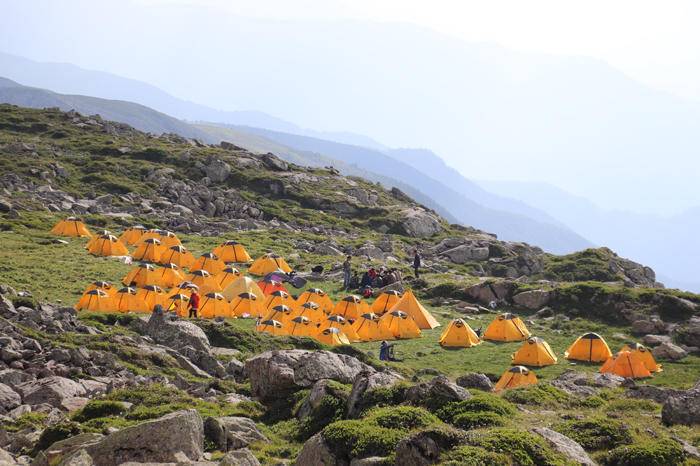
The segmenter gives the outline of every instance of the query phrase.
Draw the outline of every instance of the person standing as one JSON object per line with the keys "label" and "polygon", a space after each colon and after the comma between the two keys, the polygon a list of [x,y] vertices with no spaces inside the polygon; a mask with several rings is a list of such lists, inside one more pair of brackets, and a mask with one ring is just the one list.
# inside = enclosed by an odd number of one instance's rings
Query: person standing
{"label": "person standing", "polygon": [[200,297],[197,290],[193,290],[189,302],[189,318],[197,318],[197,315],[200,302]]}
{"label": "person standing", "polygon": [[351,276],[351,257],[349,254],[343,264],[343,290],[347,290],[350,286]]}
{"label": "person standing", "polygon": [[419,275],[419,270],[421,266],[421,257],[418,251],[418,249],[414,249],[414,254],[413,265],[415,278],[420,278]]}

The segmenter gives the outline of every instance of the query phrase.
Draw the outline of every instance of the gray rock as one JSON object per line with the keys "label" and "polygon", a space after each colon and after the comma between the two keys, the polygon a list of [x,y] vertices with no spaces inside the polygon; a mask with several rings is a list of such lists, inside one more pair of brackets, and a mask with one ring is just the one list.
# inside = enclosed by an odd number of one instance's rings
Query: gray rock
{"label": "gray rock", "polygon": [[426,211],[420,208],[407,208],[400,212],[399,228],[401,232],[408,236],[420,238],[431,236],[442,231],[442,227],[437,216]]}
{"label": "gray rock", "polygon": [[235,450],[246,447],[251,443],[260,441],[267,442],[269,441],[263,433],[259,430],[254,421],[245,417],[224,417],[214,418],[210,417],[205,420],[204,425],[204,434],[207,439],[211,441],[220,449],[224,451]]}
{"label": "gray rock", "polygon": [[343,252],[338,249],[336,245],[333,245],[326,242],[318,244],[314,248],[314,253],[319,255],[338,256],[342,256]]}
{"label": "gray rock", "polygon": [[663,404],[669,397],[674,396],[682,395],[685,391],[651,385],[633,385],[626,390],[626,395],[631,398],[638,398],[649,399],[661,404]]}
{"label": "gray rock", "polygon": [[95,433],[84,433],[54,443],[45,450],[38,454],[32,463],[32,466],[47,466],[57,464],[62,464],[62,462],[70,458],[73,453],[83,450],[88,446],[97,444],[105,436]]}
{"label": "gray rock", "polygon": [[669,396],[664,403],[662,407],[662,421],[667,425],[674,425],[678,424],[687,425],[693,425],[700,424],[700,388],[695,387],[680,394]]}
{"label": "gray rock", "polygon": [[413,404],[422,405],[428,403],[434,403],[441,404],[449,402],[458,401],[469,399],[471,395],[467,390],[452,382],[445,376],[437,376],[430,381],[417,384],[409,388],[406,393],[406,400]]}
{"label": "gray rock", "polygon": [[577,464],[589,466],[595,466],[596,464],[585,451],[581,445],[572,439],[562,434],[547,428],[544,427],[540,428],[533,428],[532,432],[541,436],[548,442],[553,449],[568,459]]}
{"label": "gray rock", "polygon": [[671,343],[671,337],[667,335],[657,335],[652,334],[646,335],[641,339],[643,344],[649,347],[654,347],[660,345],[664,343]]}
{"label": "gray rock", "polygon": [[598,392],[600,388],[612,388],[620,386],[624,382],[624,378],[613,374],[606,373],[593,375],[588,373],[572,370],[567,370],[551,381],[551,385],[572,394],[582,396],[589,396],[594,395]]}
{"label": "gray rock", "polygon": [[7,385],[0,383],[0,414],[4,414],[7,413],[21,405],[22,399],[20,395]]}
{"label": "gray rock", "polygon": [[667,360],[674,361],[682,359],[688,355],[688,352],[682,348],[674,344],[669,342],[665,342],[657,346],[652,349],[652,354],[655,359],[663,360]]}
{"label": "gray rock", "polygon": [[246,448],[241,449],[228,452],[220,461],[219,466],[260,466],[260,464],[256,457],[253,455],[251,451]]}
{"label": "gray rock", "polygon": [[231,172],[231,168],[229,164],[219,159],[211,159],[207,164],[204,169],[206,176],[210,179],[212,183],[221,183],[225,181],[229,176]]}
{"label": "gray rock", "polygon": [[395,464],[403,466],[426,466],[438,463],[442,452],[450,450],[456,445],[466,440],[466,436],[463,432],[449,429],[440,429],[436,428],[421,431],[414,434],[410,435],[399,442],[396,449],[396,460]]}
{"label": "gray rock", "polygon": [[300,466],[304,465],[323,466],[339,466],[339,462],[333,454],[320,433],[318,433],[307,440],[304,444],[296,460],[296,464]]}
{"label": "gray rock", "polygon": [[95,464],[92,458],[89,454],[85,449],[81,449],[72,453],[59,463],[59,466],[94,466]]}
{"label": "gray rock", "polygon": [[472,388],[477,389],[488,392],[493,390],[494,386],[490,379],[484,374],[480,373],[468,373],[457,378],[455,382],[461,387],[468,389]]}
{"label": "gray rock", "polygon": [[17,463],[11,455],[6,451],[1,448],[0,449],[0,465],[3,466],[13,466],[17,464]]}
{"label": "gray rock", "polygon": [[517,305],[532,310],[540,309],[550,303],[552,295],[552,291],[542,290],[532,290],[519,293],[512,297],[513,302]]}
{"label": "gray rock", "polygon": [[82,397],[87,394],[85,388],[79,383],[63,377],[55,376],[45,378],[26,382],[17,386],[17,390],[21,395],[24,403],[31,405],[43,404],[45,403],[57,408],[67,410],[66,404],[73,398],[78,397]]}
{"label": "gray rock", "polygon": [[248,360],[245,365],[245,372],[250,379],[252,395],[263,399],[276,398],[295,389],[311,387],[316,381],[323,379],[329,379],[338,381],[342,383],[351,383],[357,374],[364,370],[374,373],[374,369],[353,357],[326,351],[285,350],[267,351]]}
{"label": "gray rock", "polygon": [[463,264],[470,261],[480,261],[487,260],[489,256],[489,248],[476,246],[469,244],[463,244],[440,253],[445,256],[452,262],[458,264]]}
{"label": "gray rock", "polygon": [[632,323],[632,333],[639,335],[662,333],[665,333],[667,327],[664,322],[657,318],[653,318],[646,320],[637,320]]}
{"label": "gray rock", "polygon": [[203,456],[203,421],[195,409],[174,412],[160,418],[142,423],[135,426],[125,428],[104,438],[97,443],[86,447],[87,451],[94,460],[97,466],[115,466],[130,462],[168,462],[175,463],[201,460]]}
{"label": "gray rock", "polygon": [[210,344],[206,335],[202,329],[193,323],[181,320],[173,321],[169,319],[165,316],[154,312],[143,329],[147,335],[151,337],[156,342],[174,349],[179,350],[189,346],[197,350],[209,353],[210,349]]}
{"label": "gray rock", "polygon": [[357,374],[353,382],[352,389],[347,402],[347,417],[354,418],[359,416],[365,408],[364,401],[364,397],[367,392],[379,387],[390,386],[404,379],[400,375],[390,371],[384,371],[380,372],[372,371],[364,371]]}
{"label": "gray rock", "polygon": [[259,156],[263,163],[268,169],[276,171],[289,171],[289,166],[287,163],[271,153],[270,153]]}

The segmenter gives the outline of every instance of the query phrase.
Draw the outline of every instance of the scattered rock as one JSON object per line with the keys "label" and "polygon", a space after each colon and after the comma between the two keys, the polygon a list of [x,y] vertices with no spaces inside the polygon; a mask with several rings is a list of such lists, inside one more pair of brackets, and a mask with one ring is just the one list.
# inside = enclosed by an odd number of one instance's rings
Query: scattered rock
{"label": "scattered rock", "polygon": [[441,453],[452,448],[466,439],[466,435],[463,432],[451,429],[445,429],[435,428],[418,432],[407,437],[400,441],[396,449],[396,464],[403,466],[428,466],[439,462]]}
{"label": "scattered rock", "polygon": [[26,382],[17,386],[17,390],[21,395],[24,403],[30,405],[47,404],[60,409],[68,410],[71,399],[78,397],[82,397],[87,394],[85,388],[79,383],[64,377],[55,376],[45,378]]}
{"label": "scattered rock", "polygon": [[652,347],[660,345],[664,343],[671,343],[671,337],[667,335],[655,335],[651,334],[649,335],[645,335],[642,339],[642,343],[648,347]]}
{"label": "scattered rock", "polygon": [[471,388],[489,392],[493,390],[494,386],[490,379],[484,374],[480,373],[468,373],[461,376],[456,379],[456,384],[466,389],[470,389]]}
{"label": "scattered rock", "polygon": [[657,346],[652,349],[652,353],[655,359],[676,361],[682,359],[688,355],[688,352],[682,348],[672,343],[668,342],[665,342]]}
{"label": "scattered rock", "polygon": [[364,396],[367,392],[378,387],[391,386],[404,378],[399,375],[390,371],[377,372],[375,371],[363,371],[358,373],[353,382],[352,389],[347,402],[347,417],[354,418],[361,414],[365,407],[363,402]]}
{"label": "scattered rock", "polygon": [[21,405],[22,400],[19,394],[13,390],[7,385],[0,383],[0,414],[5,414]]}
{"label": "scattered rock", "polygon": [[339,463],[329,447],[326,443],[321,433],[318,433],[307,440],[304,444],[296,460],[296,464],[300,465],[308,465],[339,466]]}
{"label": "scattered rock", "polygon": [[260,466],[259,462],[252,452],[246,448],[241,449],[228,452],[220,461],[219,466]]}
{"label": "scattered rock", "polygon": [[667,425],[674,425],[678,424],[687,425],[691,425],[700,424],[700,390],[697,386],[680,394],[676,394],[668,397],[662,407],[662,421]]}
{"label": "scattered rock", "polygon": [[422,238],[431,236],[442,231],[442,227],[437,217],[433,214],[429,213],[422,209],[418,208],[405,209],[399,213],[399,227],[400,233],[413,237]]}
{"label": "scattered rock", "polygon": [[527,291],[516,294],[511,298],[516,305],[532,310],[540,309],[545,306],[550,302],[552,295],[552,291],[541,290],[535,290]]}
{"label": "scattered rock", "polygon": [[246,447],[251,443],[259,441],[267,442],[268,440],[257,427],[254,421],[245,417],[224,417],[214,418],[210,417],[205,420],[204,425],[204,433],[205,437],[216,445],[220,449],[224,451],[235,450]]}
{"label": "scattered rock", "polygon": [[406,393],[406,400],[410,403],[419,405],[432,404],[441,405],[448,402],[467,400],[471,395],[467,390],[452,382],[445,376],[437,376],[430,381],[417,384],[409,388]]}
{"label": "scattered rock", "polygon": [[568,437],[558,432],[552,430],[548,428],[543,427],[541,428],[533,428],[532,431],[545,439],[553,449],[574,463],[577,464],[589,466],[595,466],[596,464],[588,455],[580,444]]}

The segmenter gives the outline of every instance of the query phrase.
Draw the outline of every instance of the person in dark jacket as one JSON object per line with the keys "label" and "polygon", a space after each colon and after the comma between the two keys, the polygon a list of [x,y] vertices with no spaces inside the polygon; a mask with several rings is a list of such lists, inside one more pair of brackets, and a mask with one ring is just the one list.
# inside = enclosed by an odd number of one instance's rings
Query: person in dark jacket
{"label": "person in dark jacket", "polygon": [[347,290],[350,289],[351,276],[352,268],[351,260],[351,256],[348,255],[342,265],[343,271],[343,290]]}
{"label": "person in dark jacket", "polygon": [[193,290],[189,302],[189,318],[197,318],[197,315],[200,302],[200,297],[197,290]]}
{"label": "person in dark jacket", "polygon": [[416,250],[415,248],[414,253],[413,265],[415,278],[420,278],[419,275],[419,270],[421,266],[421,257],[417,249]]}

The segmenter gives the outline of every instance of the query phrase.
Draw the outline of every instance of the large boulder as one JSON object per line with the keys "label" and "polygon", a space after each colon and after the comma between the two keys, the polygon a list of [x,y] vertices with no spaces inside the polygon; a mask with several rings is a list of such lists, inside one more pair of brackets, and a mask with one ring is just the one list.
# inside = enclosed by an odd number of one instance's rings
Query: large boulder
{"label": "large boulder", "polygon": [[423,382],[415,385],[409,388],[406,393],[406,401],[413,404],[431,407],[437,407],[449,402],[462,401],[470,398],[471,394],[465,389],[453,382],[449,380],[446,376],[440,375],[427,382]]}
{"label": "large boulder", "polygon": [[160,418],[142,423],[135,426],[125,428],[109,435],[95,444],[87,446],[86,449],[95,462],[95,466],[115,466],[130,462],[155,463],[160,462],[173,463],[197,461],[203,458],[203,421],[195,409],[174,412]]}
{"label": "large boulder", "polygon": [[466,440],[466,436],[464,432],[448,428],[432,428],[412,434],[400,441],[396,449],[396,464],[403,466],[426,466],[438,463],[442,452],[447,451]]}
{"label": "large boulder", "polygon": [[545,290],[530,290],[532,291],[527,291],[516,294],[511,298],[516,305],[532,310],[538,310],[549,304],[553,292]]}
{"label": "large boulder", "polygon": [[251,443],[259,441],[267,442],[268,440],[264,434],[259,430],[254,421],[245,417],[233,417],[207,418],[204,423],[204,433],[205,437],[216,445],[220,450],[225,451],[234,450],[246,447]]}
{"label": "large boulder", "polygon": [[231,172],[231,168],[229,164],[219,159],[213,159],[207,162],[209,163],[204,167],[204,171],[206,175],[211,181],[213,183],[221,183],[225,181],[229,176]]}
{"label": "large boulder", "polygon": [[144,332],[149,336],[157,343],[164,345],[177,350],[182,350],[187,347],[191,347],[199,351],[210,352],[210,344],[206,335],[202,329],[196,325],[190,322],[179,320],[172,320],[163,313],[153,312],[147,323],[143,328]]}
{"label": "large boulder", "polygon": [[662,407],[662,421],[667,425],[683,424],[684,425],[693,425],[700,424],[700,381],[692,388],[684,392],[668,396]]}
{"label": "large boulder", "polygon": [[407,208],[400,212],[399,227],[400,233],[404,234],[407,236],[421,238],[431,236],[442,231],[442,227],[437,216],[422,209],[418,208]]}
{"label": "large boulder", "polygon": [[489,247],[482,247],[469,244],[463,244],[442,252],[442,255],[446,256],[451,262],[458,264],[463,264],[470,261],[483,261],[489,258]]}
{"label": "large boulder", "polygon": [[219,466],[260,466],[260,464],[256,457],[253,455],[251,451],[246,448],[237,450],[231,451],[222,457],[220,461]]}
{"label": "large boulder", "polygon": [[460,376],[455,380],[456,384],[463,388],[467,389],[471,388],[489,392],[493,390],[494,386],[490,379],[486,375],[482,373],[469,373],[464,375]]}
{"label": "large boulder", "polygon": [[297,389],[310,387],[320,379],[329,379],[348,384],[352,383],[357,374],[363,371],[374,372],[374,369],[351,356],[334,353],[327,351],[285,350],[263,352],[245,362],[245,372],[250,379],[253,396],[263,399],[274,399]]}
{"label": "large boulder", "polygon": [[1,448],[0,449],[0,465],[5,466],[13,466],[17,464],[13,457],[6,451]]}
{"label": "large boulder", "polygon": [[632,322],[632,333],[639,335],[654,334],[665,333],[667,329],[667,325],[659,318],[651,318],[647,319],[643,319]]}
{"label": "large boulder", "polygon": [[85,386],[73,380],[58,376],[52,376],[45,378],[26,382],[17,386],[16,389],[21,395],[24,403],[31,405],[48,404],[59,409],[70,410],[72,399],[78,397],[83,398],[86,394]]}
{"label": "large boulder", "polygon": [[21,404],[22,400],[19,394],[13,390],[7,385],[0,383],[0,414],[4,414],[12,410]]}
{"label": "large boulder", "polygon": [[325,441],[321,433],[317,433],[305,442],[296,460],[296,464],[300,466],[304,465],[333,466],[338,466],[338,461]]}
{"label": "large boulder", "polygon": [[572,394],[582,396],[589,396],[597,394],[600,389],[605,388],[614,388],[619,386],[623,383],[625,379],[617,375],[608,373],[602,374],[592,374],[584,372],[572,370],[567,370],[551,381],[551,385]]}
{"label": "large boulder", "polygon": [[347,417],[352,418],[358,417],[365,408],[364,397],[367,392],[379,387],[383,387],[392,385],[404,379],[400,375],[390,371],[374,372],[376,371],[362,371],[354,378],[352,389],[347,402]]}
{"label": "large boulder", "polygon": [[657,346],[652,349],[652,353],[655,359],[674,361],[682,359],[688,355],[688,352],[682,348],[672,343],[668,342],[665,342]]}
{"label": "large boulder", "polygon": [[568,437],[560,433],[545,427],[532,428],[532,432],[544,438],[550,445],[553,449],[568,459],[573,463],[588,466],[595,466],[596,464],[589,456],[580,444]]}
{"label": "large boulder", "polygon": [[60,464],[69,461],[73,454],[79,451],[86,451],[85,448],[91,445],[95,445],[105,437],[103,435],[95,433],[84,433],[55,442],[45,450],[39,453],[32,462],[32,466],[46,466]]}

